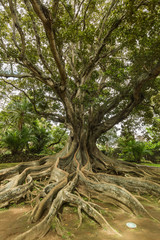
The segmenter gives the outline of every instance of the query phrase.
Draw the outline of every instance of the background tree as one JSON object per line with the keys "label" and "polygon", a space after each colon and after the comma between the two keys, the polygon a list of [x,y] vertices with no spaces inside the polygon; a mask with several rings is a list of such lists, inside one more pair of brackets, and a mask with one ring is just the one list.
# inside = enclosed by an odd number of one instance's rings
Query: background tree
{"label": "background tree", "polygon": [[[75,186],[79,194],[100,199],[112,199],[116,205],[130,209],[134,214],[150,216],[140,203],[130,192],[138,191],[140,194],[149,193],[156,195],[160,193],[159,174],[154,169],[137,166],[108,158],[96,147],[96,142],[99,137],[127,117],[144,102],[148,100],[157,91],[156,87],[159,83],[160,66],[159,5],[159,0],[127,0],[123,1],[115,0],[108,1],[94,0],[76,1],[72,0],[62,1],[58,0],[52,1],[30,0],[18,1],[10,0],[6,1],[0,0],[0,15],[1,33],[0,58],[2,87],[7,84],[24,93],[33,105],[36,112],[50,118],[55,122],[65,123],[70,132],[70,139],[64,149],[58,154],[52,157],[46,157],[36,162],[21,165],[11,170],[2,170],[1,179],[10,178],[10,182],[2,187],[0,198],[1,206],[6,206],[11,201],[21,199],[24,195],[29,196],[27,192],[34,184],[34,179],[41,179],[46,177],[48,180],[43,189],[38,196],[41,200],[35,206],[31,215],[31,220],[38,223],[32,228],[15,239],[38,239],[47,233],[53,218],[58,212],[64,203],[72,203],[76,204],[104,228],[111,232],[119,235],[93,206],[85,201],[74,192]],[[48,210],[44,218],[40,217]],[[17,174],[17,181],[12,177]],[[20,175],[19,169],[24,169]]]}

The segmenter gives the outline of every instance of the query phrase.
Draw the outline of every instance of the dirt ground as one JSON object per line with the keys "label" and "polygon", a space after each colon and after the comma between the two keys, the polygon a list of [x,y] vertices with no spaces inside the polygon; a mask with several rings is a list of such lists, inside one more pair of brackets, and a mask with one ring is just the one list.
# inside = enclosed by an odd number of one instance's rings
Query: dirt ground
{"label": "dirt ground", "polygon": [[[70,240],[68,239],[81,240],[105,240],[103,239],[112,240],[151,240],[160,240],[160,222],[153,219],[142,218],[140,217],[136,217],[130,213],[127,213],[120,209],[112,205],[107,204],[103,205],[102,213],[110,224],[123,236],[119,237],[109,235],[96,223],[91,219],[90,219],[83,213],[83,221],[81,227],[77,229],[79,222],[77,208],[68,206],[64,208],[63,212],[61,217],[63,226],[64,233],[61,238],[56,234],[55,229],[55,223],[53,222],[51,231],[42,239],[45,240],[59,240],[63,239]],[[32,224],[29,223],[28,219],[31,208],[28,206],[19,205],[17,206],[13,206],[8,209],[1,209],[0,214],[0,240],[14,240],[15,236],[31,228]],[[145,206],[152,216],[160,221],[160,206],[158,202],[152,199],[152,203],[145,202]],[[127,222],[132,222],[136,224],[137,228],[133,229],[129,229],[126,225]],[[101,205],[103,204],[99,203],[97,203]]]}

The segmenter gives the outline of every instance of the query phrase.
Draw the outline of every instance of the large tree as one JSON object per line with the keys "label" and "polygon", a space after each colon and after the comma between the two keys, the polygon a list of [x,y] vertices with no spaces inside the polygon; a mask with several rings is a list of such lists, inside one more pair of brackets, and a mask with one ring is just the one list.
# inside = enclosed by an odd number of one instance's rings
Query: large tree
{"label": "large tree", "polygon": [[[1,170],[0,175],[2,186],[0,197],[1,206],[6,206],[13,202],[23,198],[35,200],[36,204],[31,214],[31,222],[37,222],[36,226],[14,239],[37,239],[43,236],[48,232],[51,222],[65,203],[73,203],[93,218],[108,232],[118,234],[107,222],[105,218],[98,212],[97,206],[84,200],[81,196],[87,196],[105,200],[139,215],[149,216],[149,214],[131,192],[137,192],[141,194],[148,193],[156,196],[160,194],[160,173],[151,168],[137,166],[124,162],[110,159],[98,150],[96,142],[101,135],[126,118],[158,90],[158,77],[160,73],[160,38],[159,34],[160,20],[159,0],[53,0],[0,0],[0,72],[1,86],[7,84],[24,93],[33,105],[36,112],[57,122],[65,123],[70,132],[70,137],[66,146],[61,152],[53,156],[43,158],[36,162],[24,163],[7,170]],[[41,190],[34,199],[35,189],[32,193],[35,184]],[[44,189],[36,182],[44,178]]]}

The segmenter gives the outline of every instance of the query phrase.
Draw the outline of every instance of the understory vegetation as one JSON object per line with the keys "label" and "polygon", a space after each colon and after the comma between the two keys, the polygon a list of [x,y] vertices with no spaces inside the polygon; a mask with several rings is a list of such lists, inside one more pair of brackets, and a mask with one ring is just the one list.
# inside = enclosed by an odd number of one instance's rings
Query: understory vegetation
{"label": "understory vegetation", "polygon": [[48,122],[43,118],[39,118],[39,116],[34,113],[32,106],[26,98],[18,96],[19,97],[15,96],[0,113],[1,120],[0,127],[0,134],[1,132],[0,139],[1,143],[0,144],[0,150],[1,154],[10,153],[13,155],[16,155],[24,153],[29,154],[52,154],[57,152],[61,150],[64,146],[68,136],[65,126],[62,123],[58,126],[53,126],[48,120]]}

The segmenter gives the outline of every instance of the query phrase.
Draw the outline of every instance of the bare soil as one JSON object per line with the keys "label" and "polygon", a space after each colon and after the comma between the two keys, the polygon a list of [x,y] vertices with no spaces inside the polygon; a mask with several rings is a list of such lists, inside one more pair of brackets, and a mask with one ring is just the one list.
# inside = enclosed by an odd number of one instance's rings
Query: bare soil
{"label": "bare soil", "polygon": [[[136,239],[145,240],[160,240],[160,222],[153,219],[144,218],[136,217],[130,213],[127,213],[121,209],[109,204],[103,204],[99,202],[95,202],[105,208],[101,211],[110,224],[117,230],[118,230],[122,237],[117,237],[112,235],[107,235],[105,230],[104,230],[97,224],[91,219],[82,213],[83,217],[83,221],[81,227],[77,229],[79,223],[78,212],[76,207],[65,206],[61,217],[64,233],[61,237],[56,234],[55,227],[55,223],[53,222],[51,231],[42,239],[45,240],[59,240],[63,239],[86,240],[116,240],[120,239],[127,240],[138,240]],[[29,229],[33,226],[28,220],[31,209],[29,206],[17,205],[18,206],[13,206],[8,209],[2,209],[0,212],[0,240],[14,240],[15,236]],[[160,208],[159,203],[152,199],[152,203],[145,201],[145,206],[150,213],[154,217],[160,221]],[[137,228],[133,229],[129,229],[126,225],[127,222],[132,222],[136,224]]]}

